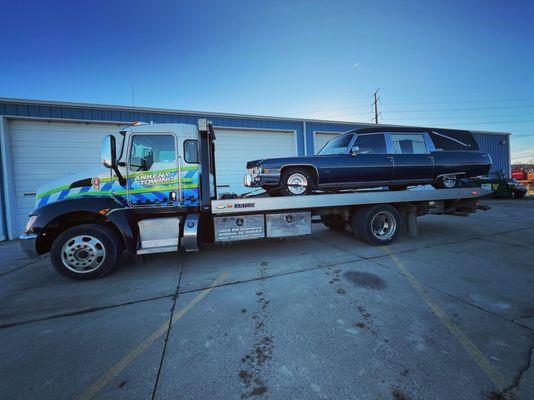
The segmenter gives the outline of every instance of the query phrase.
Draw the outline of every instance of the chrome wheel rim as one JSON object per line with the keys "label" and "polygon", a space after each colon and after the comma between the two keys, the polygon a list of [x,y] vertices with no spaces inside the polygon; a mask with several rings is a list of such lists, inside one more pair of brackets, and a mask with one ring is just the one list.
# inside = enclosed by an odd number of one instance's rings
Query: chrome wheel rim
{"label": "chrome wheel rim", "polygon": [[389,211],[383,211],[376,214],[373,218],[371,222],[371,228],[373,235],[377,238],[381,240],[387,240],[391,238],[395,234],[397,225],[394,216]]}
{"label": "chrome wheel rim", "polygon": [[456,178],[454,177],[444,177],[442,181],[444,186],[448,188],[451,188],[455,186],[456,182]]}
{"label": "chrome wheel rim", "polygon": [[308,185],[308,183],[307,179],[303,174],[299,173],[295,173],[291,175],[290,176],[287,181],[287,185],[289,192],[295,195],[297,195],[301,194],[305,192]]}
{"label": "chrome wheel rim", "polygon": [[73,272],[81,274],[92,272],[101,267],[105,259],[106,251],[104,246],[101,241],[94,237],[89,235],[79,235],[67,240],[63,246],[61,252],[61,258],[64,266]]}

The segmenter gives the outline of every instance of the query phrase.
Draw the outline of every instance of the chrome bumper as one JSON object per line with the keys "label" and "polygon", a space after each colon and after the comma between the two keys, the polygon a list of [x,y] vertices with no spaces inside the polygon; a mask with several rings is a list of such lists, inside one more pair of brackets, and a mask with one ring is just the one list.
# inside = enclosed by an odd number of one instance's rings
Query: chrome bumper
{"label": "chrome bumper", "polygon": [[246,174],[245,176],[244,174],[243,182],[245,187],[251,187],[253,182],[253,179],[251,174]]}
{"label": "chrome bumper", "polygon": [[19,237],[19,242],[23,251],[30,257],[37,257],[38,255],[36,247],[36,242],[38,235],[36,234],[24,234],[20,236]]}
{"label": "chrome bumper", "polygon": [[258,187],[278,185],[280,180],[280,173],[264,174],[259,174],[255,175],[249,173],[244,176],[244,186],[249,187]]}

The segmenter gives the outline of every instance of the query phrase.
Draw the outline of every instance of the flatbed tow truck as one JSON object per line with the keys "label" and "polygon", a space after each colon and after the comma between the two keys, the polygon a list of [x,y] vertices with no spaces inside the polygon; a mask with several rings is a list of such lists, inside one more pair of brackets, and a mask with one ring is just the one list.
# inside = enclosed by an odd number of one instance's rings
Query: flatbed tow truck
{"label": "flatbed tow truck", "polygon": [[430,213],[466,216],[479,208],[478,198],[489,192],[478,188],[349,191],[338,193],[322,193],[300,196],[282,196],[217,194],[215,162],[215,132],[210,121],[199,119],[198,126],[181,124],[153,124],[133,125],[120,132],[123,138],[121,148],[117,151],[115,135],[106,136],[102,146],[102,163],[107,168],[92,176],[77,176],[68,181],[50,183],[37,192],[36,209],[32,211],[24,234],[20,237],[23,249],[32,255],[50,252],[52,264],[58,272],[71,278],[90,279],[105,276],[117,265],[123,250],[135,255],[175,251],[197,251],[205,244],[311,235],[311,223],[320,222],[334,230],[344,230],[348,224],[356,236],[373,245],[391,244],[400,233],[417,236],[417,217]]}

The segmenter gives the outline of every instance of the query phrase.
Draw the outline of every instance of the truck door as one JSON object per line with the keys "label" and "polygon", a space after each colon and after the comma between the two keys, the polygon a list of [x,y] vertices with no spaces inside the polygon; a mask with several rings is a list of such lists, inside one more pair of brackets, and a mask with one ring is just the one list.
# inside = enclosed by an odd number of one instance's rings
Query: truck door
{"label": "truck door", "polygon": [[149,206],[153,205],[164,206],[173,206],[179,204],[181,197],[179,177],[179,156],[176,137],[173,133],[143,134],[134,134],[130,138],[130,148],[127,165],[127,199],[129,204],[133,206]]}

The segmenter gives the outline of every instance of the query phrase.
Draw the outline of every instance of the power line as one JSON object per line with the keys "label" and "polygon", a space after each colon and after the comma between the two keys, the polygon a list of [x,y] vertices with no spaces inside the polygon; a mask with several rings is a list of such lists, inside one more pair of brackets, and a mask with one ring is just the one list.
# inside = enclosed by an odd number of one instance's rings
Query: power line
{"label": "power line", "polygon": [[390,113],[419,112],[435,112],[456,111],[460,111],[483,110],[490,110],[505,109],[528,108],[534,108],[534,105],[521,105],[519,106],[509,106],[487,107],[483,107],[461,108],[457,108],[435,109],[411,110],[387,110],[386,112]]}
{"label": "power line", "polygon": [[[434,112],[464,111],[487,110],[493,110],[525,108],[534,108],[534,105],[519,105],[517,106],[509,106],[487,107],[454,108],[432,109],[423,109],[401,110],[385,110],[386,113],[411,113]],[[311,111],[302,111],[299,113],[313,113],[322,112],[337,111],[353,109],[360,108],[357,106],[349,106],[345,107],[342,107],[327,109]],[[345,116],[364,115],[368,115],[370,112],[354,112],[350,113],[344,113],[331,115],[334,116]],[[296,113],[281,115],[284,116],[295,115]]]}
{"label": "power line", "polygon": [[431,120],[454,119],[460,119],[483,118],[497,118],[522,117],[529,117],[533,114],[521,114],[499,115],[485,115],[479,116],[481,115],[473,116],[470,115],[466,116],[441,116],[425,117],[403,118],[395,118],[395,120],[402,120],[406,121],[407,120]]}
{"label": "power line", "polygon": [[524,98],[522,99],[505,99],[497,100],[499,99],[485,100],[465,100],[445,101],[427,102],[429,101],[423,102],[401,102],[385,103],[381,103],[385,106],[394,105],[415,105],[438,104],[451,104],[480,103],[513,102],[517,102],[534,101],[534,98]]}
{"label": "power line", "polygon": [[471,125],[490,124],[488,125],[495,124],[504,124],[523,123],[527,123],[534,122],[534,120],[524,120],[520,121],[492,121],[472,122],[463,123],[455,124],[451,124],[454,125]]}

